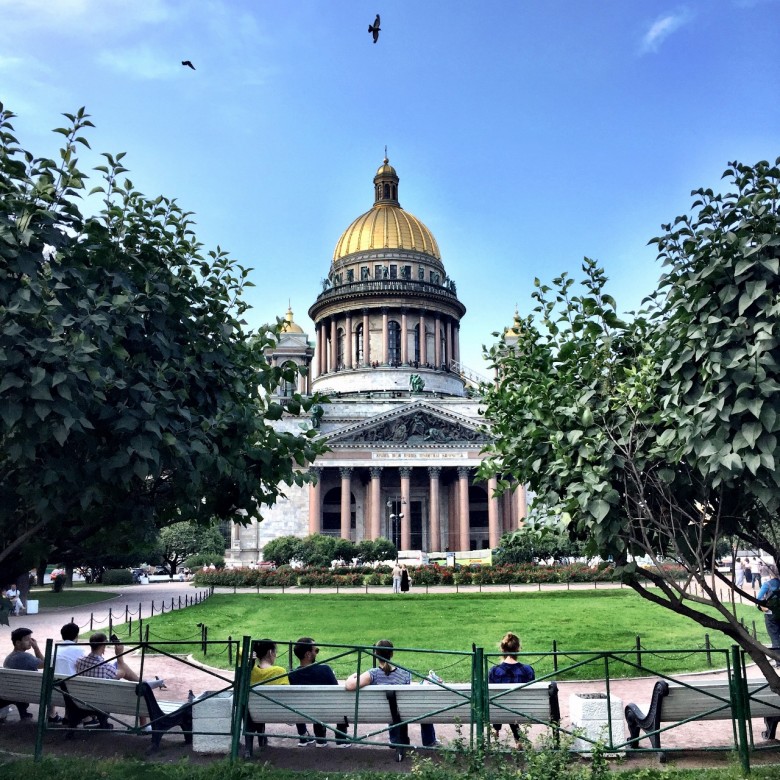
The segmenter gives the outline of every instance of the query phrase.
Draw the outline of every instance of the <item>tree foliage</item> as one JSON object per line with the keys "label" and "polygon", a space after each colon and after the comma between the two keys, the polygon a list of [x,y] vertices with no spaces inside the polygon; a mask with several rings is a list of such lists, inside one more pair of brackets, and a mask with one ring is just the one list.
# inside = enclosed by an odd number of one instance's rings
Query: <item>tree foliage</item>
{"label": "tree foliage", "polygon": [[[664,233],[653,240],[664,269],[657,292],[646,303],[646,308],[628,322],[617,315],[615,300],[605,292],[606,277],[596,264],[586,258],[581,292],[565,274],[548,286],[536,281],[535,311],[519,324],[517,344],[497,343],[488,353],[498,374],[495,384],[485,387],[485,412],[495,437],[481,475],[499,474],[501,488],[507,488],[509,475],[529,485],[537,496],[536,507],[564,520],[570,532],[589,542],[590,552],[615,559],[624,578],[643,596],[724,633],[744,647],[779,691],[780,682],[767,657],[780,661],[780,652],[769,652],[744,629],[717,591],[732,592],[731,583],[714,566],[723,537],[734,536],[747,549],[763,549],[778,558],[780,479],[777,444],[780,421],[778,375],[780,320],[780,197],[780,160],[751,166],[731,162],[724,174],[732,191],[720,195],[706,188],[694,191],[692,212],[663,227]],[[687,570],[689,581],[681,584],[663,576],[659,567],[639,565],[631,556],[674,560]],[[695,581],[703,596],[692,595],[690,581]],[[643,573],[654,587],[643,585],[636,574]],[[701,609],[712,605],[716,616]]]}
{"label": "tree foliage", "polygon": [[[191,214],[167,197],[147,198],[125,177],[124,154],[108,155],[96,169],[103,182],[89,192],[103,199],[98,216],[84,216],[78,201],[86,194],[86,176],[76,155],[90,146],[83,134],[92,125],[83,109],[67,118],[69,124],[54,131],[64,138],[57,160],[34,155],[17,144],[9,114],[0,103],[0,560],[6,575],[33,565],[35,539],[42,535],[56,543],[57,531],[65,526],[84,535],[117,517],[162,525],[183,520],[207,522],[216,517],[242,521],[262,515],[262,507],[276,502],[285,485],[300,485],[309,480],[304,466],[322,450],[313,433],[277,431],[269,423],[285,414],[271,394],[283,379],[294,380],[294,369],[270,366],[263,353],[277,338],[279,327],[253,334],[245,329],[243,292],[249,272],[219,248],[206,252],[194,235]],[[296,414],[317,401],[295,395],[285,408]]]}
{"label": "tree foliage", "polygon": [[179,565],[189,558],[197,553],[210,554],[221,557],[224,553],[225,543],[221,533],[215,525],[204,526],[191,522],[184,521],[169,525],[161,529],[159,537],[160,557],[163,563],[168,569],[171,576],[175,575]]}
{"label": "tree foliage", "polygon": [[545,561],[561,562],[565,559],[583,556],[584,543],[571,538],[568,530],[556,522],[550,523],[544,519],[537,521],[530,517],[520,529],[503,535],[499,542],[498,548],[493,555],[493,565],[499,565],[513,563],[530,563],[534,561]]}

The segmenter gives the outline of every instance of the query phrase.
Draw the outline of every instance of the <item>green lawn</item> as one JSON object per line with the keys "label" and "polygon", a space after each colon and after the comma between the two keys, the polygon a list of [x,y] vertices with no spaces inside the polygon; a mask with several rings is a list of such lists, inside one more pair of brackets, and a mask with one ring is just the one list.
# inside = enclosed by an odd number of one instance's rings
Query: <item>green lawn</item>
{"label": "green lawn", "polygon": [[35,588],[30,591],[28,598],[39,601],[39,608],[71,607],[102,602],[116,597],[118,593],[99,590],[89,590],[81,589],[75,590],[67,589],[57,593],[53,592],[51,588]]}
{"label": "green lawn", "polygon": [[[303,635],[312,635],[319,643],[370,645],[380,638],[390,638],[397,647],[435,649],[441,651],[470,651],[473,642],[490,654],[498,651],[497,643],[508,629],[522,637],[525,662],[533,664],[539,676],[553,671],[552,642],[557,642],[559,669],[582,658],[573,651],[627,651],[625,657],[634,662],[637,634],[645,650],[676,650],[675,654],[658,656],[643,651],[643,664],[654,672],[708,669],[705,653],[690,653],[704,647],[705,633],[696,623],[654,605],[627,590],[503,594],[417,594],[400,597],[391,595],[215,595],[198,606],[153,618],[149,622],[152,640],[190,640],[199,635],[198,622],[207,625],[210,640],[242,637],[269,637],[285,643]],[[469,680],[469,662],[457,653],[433,656],[417,652],[398,656],[399,663],[422,672],[432,667],[448,681]],[[580,679],[604,677],[604,659],[565,674]],[[637,671],[616,660],[610,661],[610,676],[634,676]],[[333,664],[340,677],[354,669],[355,657]],[[730,645],[722,635],[712,635],[712,646],[724,650]],[[212,652],[209,663],[226,667],[228,657]],[[756,618],[756,611],[743,606],[741,614],[747,622]],[[725,666],[725,655],[713,653],[713,667]],[[287,647],[280,649],[280,657],[287,661]]]}

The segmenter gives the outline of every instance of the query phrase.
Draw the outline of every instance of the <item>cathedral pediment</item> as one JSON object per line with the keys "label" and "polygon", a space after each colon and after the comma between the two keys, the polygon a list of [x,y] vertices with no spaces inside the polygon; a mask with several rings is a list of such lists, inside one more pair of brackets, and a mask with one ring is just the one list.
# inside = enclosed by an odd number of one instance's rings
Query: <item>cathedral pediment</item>
{"label": "cathedral pediment", "polygon": [[332,433],[326,437],[328,443],[333,449],[350,448],[415,448],[470,447],[481,446],[489,441],[486,434],[470,419],[421,402],[410,405],[375,417]]}

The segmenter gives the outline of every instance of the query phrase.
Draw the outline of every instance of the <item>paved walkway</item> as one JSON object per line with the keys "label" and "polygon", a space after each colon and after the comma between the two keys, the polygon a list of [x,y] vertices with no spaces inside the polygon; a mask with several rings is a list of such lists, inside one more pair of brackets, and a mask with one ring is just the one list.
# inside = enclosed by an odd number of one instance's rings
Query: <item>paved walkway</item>
{"label": "paved walkway", "polygon": [[[25,625],[32,629],[43,650],[46,638],[59,639],[59,627],[72,618],[88,633],[90,615],[94,614],[96,626],[106,624],[110,607],[116,624],[123,622],[126,607],[136,613],[140,602],[144,619],[150,614],[153,601],[156,615],[162,602],[178,604],[178,598],[199,592],[191,583],[166,582],[125,588],[99,588],[117,592],[112,600],[82,606],[42,610],[41,614],[12,618],[12,626]],[[404,770],[407,766],[394,764],[392,751],[380,748],[354,748],[350,750],[293,750],[289,746],[295,742],[271,738],[269,747],[256,755],[276,766],[300,769],[332,769],[336,771],[350,771],[359,769]],[[158,676],[166,680],[168,688],[159,698],[183,701],[191,688],[196,693],[215,688],[215,681],[206,669],[197,669],[165,656],[147,657],[145,677]],[[713,746],[734,746],[731,721],[702,721],[678,727],[663,736],[664,747],[682,747],[694,751]],[[610,695],[619,698],[623,704],[636,703],[643,709],[647,709],[656,677],[611,680]],[[117,739],[117,735],[89,735],[80,739],[89,741],[89,750],[97,755],[115,755],[142,754],[145,748],[143,740],[129,737]],[[572,694],[606,692],[604,680],[588,682],[559,682],[559,692],[564,727],[569,723],[569,699]],[[191,753],[181,745],[180,737],[171,736],[164,740],[159,760],[171,761]],[[19,749],[19,729],[27,730],[28,723],[0,729],[0,749]],[[689,752],[679,763],[698,766],[716,763],[720,759]],[[725,679],[725,671],[717,671],[705,674],[683,675],[680,679],[692,682]],[[51,732],[46,737],[45,753],[58,753],[64,747],[58,734]],[[437,736],[445,742],[457,736],[453,726],[437,727]],[[761,744],[762,720],[753,721],[754,738],[757,745]],[[643,758],[632,758],[632,763],[655,764],[655,757],[648,756]],[[524,590],[537,590],[537,586],[512,586],[512,592]],[[85,749],[78,739],[70,743],[74,752]],[[24,739],[23,752],[28,753],[32,745],[32,737]],[[369,593],[387,593],[387,588],[369,589]],[[131,657],[130,665],[139,665],[141,657]],[[312,593],[335,592],[335,589],[316,589]],[[413,742],[419,730],[412,726],[411,735]],[[0,632],[0,642],[8,635],[3,628]],[[755,677],[759,672],[753,668],[748,677]],[[220,589],[216,592],[232,593],[233,589]],[[230,673],[220,670],[221,675],[231,677]],[[8,723],[16,717],[14,709]],[[288,593],[301,590],[287,589]]]}

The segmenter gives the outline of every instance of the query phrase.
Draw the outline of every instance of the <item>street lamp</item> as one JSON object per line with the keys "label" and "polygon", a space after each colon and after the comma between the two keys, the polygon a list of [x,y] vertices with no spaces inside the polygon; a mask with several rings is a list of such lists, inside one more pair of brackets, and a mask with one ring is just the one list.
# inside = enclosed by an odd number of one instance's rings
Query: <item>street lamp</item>
{"label": "street lamp", "polygon": [[[388,510],[388,517],[389,529],[392,535],[392,541],[398,551],[400,547],[400,536],[399,523],[405,516],[403,512],[395,513],[389,511],[394,508],[398,501],[388,500],[386,503]],[[400,503],[404,503],[406,502],[402,499]]]}

